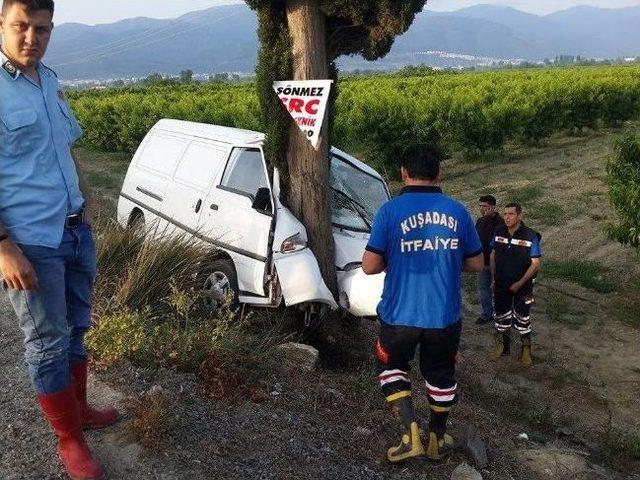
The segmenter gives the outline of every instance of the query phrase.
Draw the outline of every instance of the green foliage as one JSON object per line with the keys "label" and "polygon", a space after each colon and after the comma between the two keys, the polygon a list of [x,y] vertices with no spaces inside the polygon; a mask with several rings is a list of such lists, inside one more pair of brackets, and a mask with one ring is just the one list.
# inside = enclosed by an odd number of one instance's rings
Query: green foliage
{"label": "green foliage", "polygon": [[193,79],[194,72],[192,70],[188,69],[180,72],[180,81],[181,83],[186,84],[192,83]]}
{"label": "green foliage", "polygon": [[640,136],[630,130],[615,141],[614,148],[615,154],[609,161],[607,167],[609,190],[611,201],[619,217],[619,222],[609,228],[610,236],[623,244],[632,246],[640,251]]}
{"label": "green foliage", "polygon": [[[395,158],[406,146],[418,143],[436,144],[444,148],[463,148],[470,153],[501,149],[507,141],[536,141],[553,133],[619,122],[636,117],[640,111],[640,66],[621,66],[617,67],[583,67],[560,69],[533,69],[478,73],[406,76],[390,75],[344,78],[338,84],[340,96],[332,113],[335,117],[332,133],[333,145],[359,154],[374,165],[395,174]],[[268,135],[268,153],[271,164],[282,166],[285,162],[276,155],[285,151],[289,121],[286,112],[272,93],[272,81],[290,76],[289,61],[285,55],[271,58],[266,50],[259,54],[265,57],[257,70],[264,69],[257,81],[264,110],[252,84],[233,85],[225,84],[189,85],[165,87],[131,88],[71,93],[70,98],[85,132],[85,142],[92,147],[110,151],[133,151],[151,126],[160,118],[174,118],[265,131]],[[625,180],[624,172],[633,170],[628,161],[612,161],[610,178],[618,178],[612,189],[616,204],[626,212],[638,211],[639,193],[633,201],[624,198],[631,181]],[[272,38],[273,47],[288,52],[288,35]]]}
{"label": "green foliage", "polygon": [[133,153],[148,130],[160,119],[169,118],[201,122],[255,130],[262,129],[259,104],[251,85],[205,84],[207,85],[163,86],[156,86],[145,88],[129,88],[99,91],[74,92],[69,95],[77,116],[85,132],[84,141],[88,146],[106,151],[121,151]]}
{"label": "green foliage", "polygon": [[617,285],[613,279],[609,276],[609,269],[594,261],[569,259],[565,260],[546,259],[543,263],[543,271],[544,275],[552,278],[558,278],[570,281],[601,293],[610,293],[616,291]]}
{"label": "green foliage", "polygon": [[170,77],[166,77],[159,73],[152,73],[145,78],[142,83],[147,86],[166,86],[177,85],[178,81],[175,79]]}
{"label": "green foliage", "polygon": [[[375,60],[387,54],[390,50],[396,36],[407,31],[416,16],[425,6],[428,0],[320,0],[320,8],[327,17],[327,32],[328,62],[330,63],[342,55],[362,54],[367,60]],[[258,10],[261,26],[263,21],[271,22],[284,16],[286,12],[286,2],[282,0],[245,0],[251,9]],[[280,31],[272,30],[273,34],[285,33],[286,25],[282,22]],[[270,18],[263,17],[262,12],[270,14]]]}
{"label": "green foliage", "polygon": [[292,56],[291,45],[285,12],[280,2],[266,2],[265,5],[257,6],[249,5],[257,9],[259,22],[258,35],[260,42],[260,47],[256,72],[256,85],[260,107],[262,129],[267,137],[265,148],[266,156],[270,164],[279,168],[282,173],[283,180],[288,179],[288,167],[286,157],[291,119],[273,90],[273,82],[280,80],[290,80],[292,76]]}
{"label": "green foliage", "polygon": [[124,359],[142,359],[145,350],[145,346],[147,326],[144,312],[137,313],[125,311],[121,311],[103,316],[98,325],[90,329],[86,337],[86,348],[93,353],[99,361],[108,364],[112,364]]}
{"label": "green foliage", "polygon": [[272,349],[282,338],[281,332],[282,324],[271,323],[271,318],[240,317],[231,307],[231,296],[220,310],[213,314],[205,309],[202,290],[207,265],[217,257],[213,252],[190,239],[178,237],[153,242],[145,239],[140,232],[122,229],[113,224],[97,225],[98,275],[94,299],[96,324],[87,334],[87,346],[97,360],[106,364],[112,364],[126,359],[142,365],[171,366],[195,372],[207,356],[215,355],[222,367],[242,354],[248,363],[265,363]]}

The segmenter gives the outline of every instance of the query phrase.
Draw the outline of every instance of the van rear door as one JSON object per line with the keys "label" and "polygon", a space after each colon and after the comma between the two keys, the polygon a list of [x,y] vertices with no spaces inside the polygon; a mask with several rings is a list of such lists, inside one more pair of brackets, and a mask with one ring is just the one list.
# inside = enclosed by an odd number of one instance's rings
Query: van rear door
{"label": "van rear door", "polygon": [[271,195],[265,208],[254,208],[253,204],[259,189],[266,188],[271,189],[262,150],[258,148],[237,147],[232,149],[221,179],[211,191],[203,206],[198,230],[215,244],[227,251],[234,260],[238,277],[238,284],[241,296],[248,294],[266,296],[264,286],[270,247],[270,239],[274,208]]}
{"label": "van rear door", "polygon": [[163,214],[170,219],[174,232],[186,231],[192,233],[198,229],[198,219],[204,209],[204,204],[207,195],[213,184],[218,172],[222,167],[229,151],[226,146],[193,141],[189,145],[175,171],[172,181],[167,189],[166,198]]}
{"label": "van rear door", "polygon": [[144,212],[146,222],[152,235],[160,235],[167,230],[168,226],[164,212],[167,208],[167,192],[171,189],[172,177],[178,163],[181,159],[189,143],[183,138],[166,133],[152,130],[147,136],[136,154],[130,166],[122,188],[121,196],[131,205],[126,210],[118,213],[123,215],[122,223],[126,224],[129,220],[132,206],[139,208]]}

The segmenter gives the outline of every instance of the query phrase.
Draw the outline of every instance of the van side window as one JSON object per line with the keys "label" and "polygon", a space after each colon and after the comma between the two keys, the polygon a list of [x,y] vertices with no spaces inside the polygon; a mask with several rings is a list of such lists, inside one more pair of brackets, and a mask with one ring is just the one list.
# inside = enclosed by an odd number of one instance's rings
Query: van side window
{"label": "van side window", "polygon": [[149,139],[139,160],[138,165],[143,168],[159,173],[166,176],[172,176],[178,161],[182,156],[188,145],[187,142],[179,138],[168,136],[162,136],[154,133]]}
{"label": "van side window", "polygon": [[222,164],[225,158],[225,150],[202,144],[196,143],[192,143],[189,147],[178,167],[175,174],[175,179],[180,182],[192,185],[202,190],[208,190],[219,168]]}
{"label": "van side window", "polygon": [[268,186],[267,180],[265,176],[262,156],[260,150],[256,149],[251,149],[235,148],[232,152],[221,183],[222,187],[254,198],[259,188]]}

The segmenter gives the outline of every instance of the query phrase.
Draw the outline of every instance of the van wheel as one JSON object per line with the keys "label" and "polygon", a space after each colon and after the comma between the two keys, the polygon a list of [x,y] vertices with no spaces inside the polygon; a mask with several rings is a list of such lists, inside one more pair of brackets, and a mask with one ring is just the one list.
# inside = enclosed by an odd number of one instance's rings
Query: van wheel
{"label": "van wheel", "polygon": [[203,287],[204,305],[207,310],[213,313],[218,311],[224,304],[226,299],[230,296],[231,306],[234,309],[238,304],[238,286],[237,275],[232,261],[228,259],[220,259],[212,262],[207,270],[209,274],[206,274]]}
{"label": "van wheel", "polygon": [[145,228],[145,219],[144,215],[141,211],[137,210],[131,214],[130,219],[128,223],[128,228],[135,232],[143,232]]}

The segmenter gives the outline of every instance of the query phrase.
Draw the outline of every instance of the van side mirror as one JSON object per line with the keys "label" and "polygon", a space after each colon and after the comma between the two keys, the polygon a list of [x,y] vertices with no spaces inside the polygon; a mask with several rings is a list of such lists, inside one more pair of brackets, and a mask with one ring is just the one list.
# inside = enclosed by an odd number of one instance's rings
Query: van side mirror
{"label": "van side mirror", "polygon": [[261,212],[265,212],[272,213],[272,209],[271,194],[270,189],[266,187],[262,187],[258,189],[253,202],[252,208]]}

